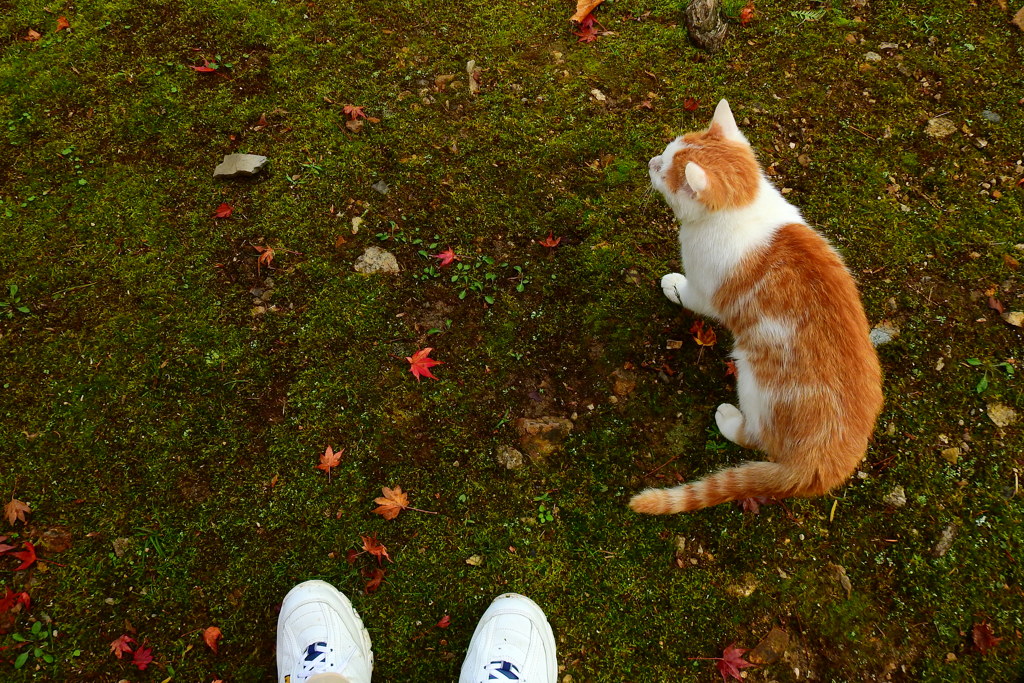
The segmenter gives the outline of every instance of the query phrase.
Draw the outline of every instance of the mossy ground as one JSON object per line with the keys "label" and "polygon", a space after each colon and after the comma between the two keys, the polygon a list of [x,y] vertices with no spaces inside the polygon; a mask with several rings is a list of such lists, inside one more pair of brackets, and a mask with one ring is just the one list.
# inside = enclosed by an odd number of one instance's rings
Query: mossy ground
{"label": "mossy ground", "polygon": [[[196,0],[57,4],[1,2],[0,113],[0,285],[15,284],[30,313],[0,319],[0,493],[31,503],[29,525],[0,528],[19,543],[63,527],[73,544],[23,573],[4,560],[2,585],[30,591],[34,604],[3,629],[27,634],[33,620],[53,624],[52,665],[34,657],[21,670],[0,662],[3,680],[256,680],[272,678],[276,607],[295,581],[323,577],[351,595],[373,636],[378,680],[452,680],[480,612],[501,591],[522,591],[544,606],[557,633],[560,663],[573,680],[715,681],[709,658],[731,643],[751,648],[775,625],[792,637],[787,660],[747,672],[748,680],[1010,680],[1021,674],[1023,467],[1019,424],[999,431],[984,414],[988,402],[1024,409],[1020,378],[1021,331],[1001,323],[981,294],[993,285],[1007,309],[1021,310],[1021,274],[1006,257],[1022,259],[1024,119],[1024,38],[996,3],[872,2],[865,7],[761,0],[753,24],[733,27],[725,51],[709,57],[689,45],[675,0],[608,0],[597,15],[611,35],[580,45],[570,31],[571,3],[425,0],[338,2]],[[862,474],[831,497],[766,507],[756,516],[729,506],[675,518],[639,518],[624,503],[641,487],[687,479],[744,456],[715,432],[712,408],[732,395],[723,373],[728,339],[703,352],[687,340],[691,316],[666,302],[655,283],[677,260],[670,211],[648,191],[645,164],[674,134],[703,126],[720,97],[728,97],[777,184],[840,248],[860,282],[870,319],[896,321],[903,333],[883,349],[887,404]],[[578,416],[565,450],[546,467],[507,472],[494,461],[495,449],[516,439],[508,420],[538,414]],[[360,567],[344,560],[364,533],[376,533],[393,558],[380,591],[364,596]],[[219,157],[234,150],[268,155],[269,171],[251,180],[212,181]],[[350,264],[371,243],[393,250],[405,271],[397,278],[363,277]],[[111,656],[106,644],[131,627],[157,657],[145,673]],[[390,522],[369,512],[384,485],[399,485],[434,516],[408,511]],[[448,245],[471,266],[463,283],[423,272]],[[433,345],[439,382],[414,382],[402,357]],[[986,621],[1003,641],[985,657],[971,645],[971,626]],[[639,381],[634,393],[612,401],[612,372],[630,363]],[[347,451],[330,480],[312,467],[327,443]],[[937,114],[953,120],[958,132],[940,141],[922,132]],[[352,134],[343,123],[346,103],[378,119]],[[224,632],[220,656],[200,645],[199,631],[214,624]],[[472,58],[481,69],[479,95],[469,95],[465,67]],[[272,268],[258,267],[254,244],[277,249]],[[958,531],[947,554],[932,552],[947,527]],[[881,501],[897,485],[909,500],[898,510]],[[951,465],[939,452],[963,441],[969,448]],[[551,252],[535,242],[551,231],[563,241]],[[495,303],[460,290],[478,280]],[[210,218],[221,201],[236,206],[228,220]],[[192,71],[203,59],[218,61],[216,74]],[[845,568],[853,592],[843,590],[832,564]],[[545,494],[554,520],[536,521]],[[254,287],[273,295],[254,312]],[[815,22],[792,11],[828,8]],[[58,14],[73,28],[55,34]]]}

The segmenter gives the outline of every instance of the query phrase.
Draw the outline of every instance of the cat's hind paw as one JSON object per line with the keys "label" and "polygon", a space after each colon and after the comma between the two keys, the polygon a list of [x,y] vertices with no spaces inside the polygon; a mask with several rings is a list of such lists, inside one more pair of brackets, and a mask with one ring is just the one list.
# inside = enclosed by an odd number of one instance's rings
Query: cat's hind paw
{"label": "cat's hind paw", "polygon": [[683,305],[682,296],[682,291],[686,288],[687,280],[685,276],[679,273],[668,273],[661,280],[661,287],[666,297],[675,304]]}
{"label": "cat's hind paw", "polygon": [[744,417],[740,410],[733,405],[729,404],[722,404],[718,406],[715,417],[717,426],[723,435],[731,441],[740,445],[745,444],[741,433],[744,422]]}

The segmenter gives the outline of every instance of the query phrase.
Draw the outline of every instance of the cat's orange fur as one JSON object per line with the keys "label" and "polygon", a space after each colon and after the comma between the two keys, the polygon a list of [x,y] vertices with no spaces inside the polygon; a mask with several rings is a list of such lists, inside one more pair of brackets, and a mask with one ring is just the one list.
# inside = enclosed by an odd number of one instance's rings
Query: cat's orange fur
{"label": "cat's orange fur", "polygon": [[[786,222],[786,215],[800,217],[765,180],[751,150],[723,100],[709,130],[682,137],[651,162],[652,181],[668,198],[681,222],[681,241],[686,276],[675,275],[675,297],[666,287],[666,294],[681,304],[706,302],[704,313],[719,318],[734,334],[740,407],[720,406],[719,422],[727,436],[740,445],[767,453],[769,462],[750,462],[723,470],[695,482],[668,489],[649,489],[634,497],[629,505],[639,513],[662,514],[691,511],[733,500],[756,497],[820,496],[846,481],[864,457],[882,402],[880,366],[868,336],[868,324],[854,281],[839,256],[820,234],[798,220]],[[691,176],[703,188],[696,190],[688,185],[686,166],[697,163],[707,177]],[[697,280],[702,272],[714,272],[719,265],[722,277]],[[718,239],[726,246],[706,246]],[[697,296],[704,285],[706,299]]]}

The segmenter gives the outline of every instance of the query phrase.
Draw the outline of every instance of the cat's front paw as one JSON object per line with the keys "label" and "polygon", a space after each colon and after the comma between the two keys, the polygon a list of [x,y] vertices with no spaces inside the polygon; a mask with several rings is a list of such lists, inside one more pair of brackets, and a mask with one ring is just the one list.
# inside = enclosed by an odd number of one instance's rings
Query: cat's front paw
{"label": "cat's front paw", "polygon": [[679,273],[668,273],[661,280],[661,285],[663,292],[668,299],[676,304],[683,305],[682,294],[687,284],[687,280],[685,276]]}

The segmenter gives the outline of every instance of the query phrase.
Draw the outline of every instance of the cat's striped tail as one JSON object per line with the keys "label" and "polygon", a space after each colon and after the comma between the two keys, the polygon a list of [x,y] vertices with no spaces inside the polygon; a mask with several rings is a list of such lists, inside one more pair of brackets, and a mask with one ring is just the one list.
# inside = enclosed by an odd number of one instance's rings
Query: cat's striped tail
{"label": "cat's striped tail", "polygon": [[819,495],[825,491],[819,490],[812,492],[801,473],[788,466],[764,461],[753,461],[722,470],[697,481],[672,488],[648,489],[633,497],[628,505],[636,512],[647,514],[669,514],[693,511],[730,501],[756,497],[777,498],[805,495]]}

